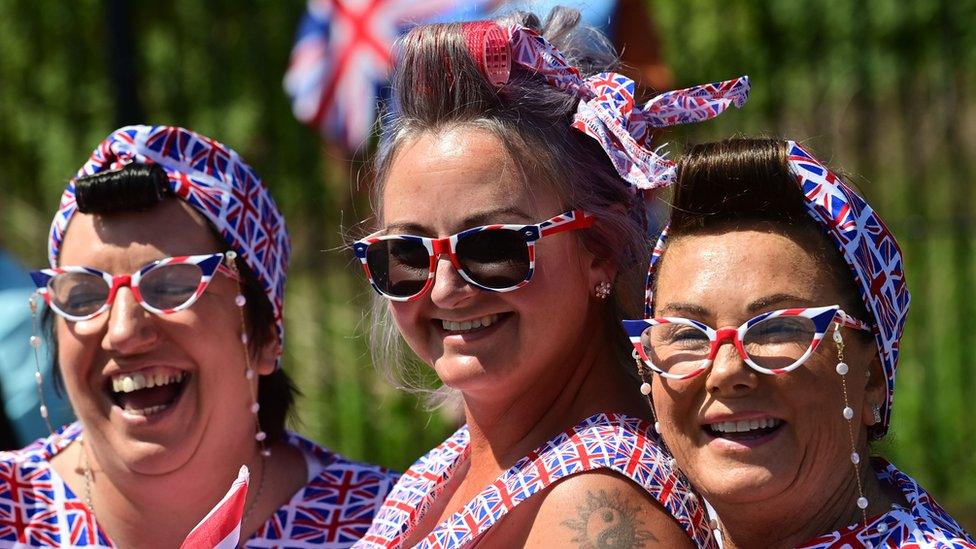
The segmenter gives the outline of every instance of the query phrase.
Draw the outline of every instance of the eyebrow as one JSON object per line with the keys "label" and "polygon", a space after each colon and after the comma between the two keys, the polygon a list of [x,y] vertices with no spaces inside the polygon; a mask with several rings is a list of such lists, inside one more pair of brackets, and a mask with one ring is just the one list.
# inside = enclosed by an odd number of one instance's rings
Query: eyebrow
{"label": "eyebrow", "polygon": [[706,317],[709,313],[709,309],[700,305],[691,303],[677,302],[672,302],[663,307],[659,311],[659,313],[670,313],[669,317],[676,313],[683,313],[687,315],[701,317]]}
{"label": "eyebrow", "polygon": [[752,302],[747,306],[747,310],[751,313],[755,313],[761,310],[769,310],[775,305],[781,305],[788,302],[794,306],[810,307],[812,303],[809,299],[786,293],[779,293],[760,298]]}
{"label": "eyebrow", "polygon": [[[503,222],[508,223],[513,221],[520,222],[530,222],[531,216],[516,206],[487,210],[470,215],[462,220],[457,230],[461,231],[480,226]],[[386,234],[408,234],[427,235],[435,233],[430,228],[416,222],[395,222],[386,225],[382,232]]]}
{"label": "eyebrow", "polygon": [[[785,293],[778,293],[757,299],[747,305],[747,310],[750,314],[769,309],[776,305],[780,305],[784,303],[789,303],[795,306],[802,306],[807,307],[812,305],[812,302],[808,299]],[[685,302],[672,302],[661,308],[657,316],[663,316],[664,312],[670,316],[676,313],[703,318],[709,316],[710,312],[708,308],[698,304]]]}

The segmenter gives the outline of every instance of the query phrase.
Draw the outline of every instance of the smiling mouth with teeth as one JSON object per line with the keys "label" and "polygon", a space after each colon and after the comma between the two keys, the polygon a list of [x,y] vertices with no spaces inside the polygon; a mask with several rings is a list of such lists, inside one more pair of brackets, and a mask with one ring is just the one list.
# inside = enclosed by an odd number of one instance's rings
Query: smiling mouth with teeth
{"label": "smiling mouth with teeth", "polygon": [[473,332],[482,329],[486,328],[498,322],[501,317],[499,314],[492,314],[471,320],[459,322],[442,319],[441,326],[444,331],[453,334],[460,334]]}
{"label": "smiling mouth with teeth", "polygon": [[182,393],[189,375],[185,372],[171,373],[148,373],[136,372],[119,374],[112,376],[108,387],[111,399],[118,406],[127,414],[142,416],[150,416],[166,409],[176,401]]}
{"label": "smiling mouth with teeth", "polygon": [[718,422],[706,425],[702,428],[708,433],[717,438],[723,438],[735,440],[746,440],[759,438],[765,436],[774,432],[781,427],[784,422],[782,420],[774,418],[765,418],[761,419]]}

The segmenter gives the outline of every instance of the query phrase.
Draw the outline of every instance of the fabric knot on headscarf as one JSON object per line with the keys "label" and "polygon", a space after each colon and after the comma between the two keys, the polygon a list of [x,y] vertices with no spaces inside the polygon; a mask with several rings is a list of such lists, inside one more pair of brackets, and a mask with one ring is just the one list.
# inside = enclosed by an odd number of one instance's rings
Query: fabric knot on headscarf
{"label": "fabric knot on headscarf", "polygon": [[670,184],[675,179],[676,165],[661,152],[664,147],[652,148],[653,131],[660,128],[703,121],[716,117],[732,105],[740,108],[748,99],[749,81],[747,76],[732,80],[667,92],[655,97],[642,106],[636,104],[634,98],[635,83],[630,79],[617,73],[607,72],[585,79],[584,88],[591,97],[580,101],[574,118],[573,127],[596,139],[607,153],[621,177],[636,189],[650,189]]}
{"label": "fabric knot on headscarf", "polygon": [[[571,65],[557,48],[533,30],[515,24],[506,30],[512,61],[542,78],[548,85],[580,98],[572,126],[596,140],[608,155],[619,175],[635,189],[650,189],[670,184],[675,178],[675,164],[667,158],[661,147],[652,148],[653,129],[704,121],[716,117],[732,105],[740,107],[746,102],[750,88],[748,76],[666,92],[641,105],[634,100],[635,84],[630,78],[616,72],[605,72],[584,79],[577,67]],[[481,30],[485,22],[471,23]],[[484,71],[487,62],[477,59]],[[483,55],[481,49],[472,55]]]}
{"label": "fabric knot on headscarf", "polygon": [[[273,308],[279,350],[283,348],[284,338],[283,309],[284,288],[290,253],[290,240],[282,214],[261,179],[234,150],[210,138],[180,127],[139,125],[123,127],[111,133],[92,153],[89,159],[77,173],[76,178],[111,170],[117,170],[133,162],[158,164],[166,172],[170,192],[200,213],[215,227],[231,249],[237,252],[256,276]],[[56,267],[65,232],[73,215],[77,212],[74,178],[65,189],[51,226],[48,247],[50,265]]]}

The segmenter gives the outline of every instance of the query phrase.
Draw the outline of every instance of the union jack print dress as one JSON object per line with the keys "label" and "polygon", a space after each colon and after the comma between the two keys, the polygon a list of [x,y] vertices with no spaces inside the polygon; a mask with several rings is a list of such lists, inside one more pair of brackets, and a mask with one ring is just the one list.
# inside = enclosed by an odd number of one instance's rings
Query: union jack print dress
{"label": "union jack print dress", "polygon": [[[659,446],[650,424],[643,420],[613,413],[601,413],[592,416],[556,436],[520,460],[456,513],[437,526],[415,547],[426,549],[464,548],[475,542],[518,504],[563,478],[587,471],[607,469],[631,479],[662,504],[700,547],[715,547],[704,509],[688,484],[672,465],[673,461]],[[416,462],[401,478],[381,508],[367,534],[355,547],[360,548],[400,548],[457,469],[469,456],[469,435],[466,425]]]}
{"label": "union jack print dress", "polygon": [[909,506],[896,505],[888,512],[870,519],[867,524],[858,524],[819,537],[803,545],[798,549],[851,549],[884,548],[917,549],[926,548],[951,549],[976,549],[976,541],[913,479],[883,459],[876,458],[871,460],[880,480],[900,490]]}
{"label": "union jack print dress", "polygon": [[[307,463],[309,481],[242,546],[249,548],[347,548],[363,536],[385,497],[398,477],[384,468],[350,461],[294,434],[288,434],[288,443],[301,450]],[[111,548],[115,545],[99,527],[94,516],[83,502],[51,467],[49,460],[82,434],[81,424],[75,423],[60,429],[61,438],[40,439],[22,450],[0,453],[0,547],[78,547]]]}

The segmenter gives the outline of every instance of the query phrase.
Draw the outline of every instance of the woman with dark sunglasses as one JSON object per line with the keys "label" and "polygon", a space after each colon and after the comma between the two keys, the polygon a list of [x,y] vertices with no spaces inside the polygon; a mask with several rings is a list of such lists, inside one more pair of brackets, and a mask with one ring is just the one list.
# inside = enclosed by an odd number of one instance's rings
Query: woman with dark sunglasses
{"label": "woman with dark sunglasses", "polygon": [[796,143],[761,139],[735,139],[695,146],[679,161],[671,218],[652,255],[647,291],[646,319],[624,321],[644,383],[642,393],[652,395],[658,428],[682,471],[716,511],[724,547],[816,548],[869,547],[976,547],[976,542],[909,476],[880,457],[871,457],[871,442],[882,439],[888,431],[900,342],[909,304],[901,251],[882,219],[858,193]]}
{"label": "woman with dark sunglasses", "polygon": [[618,318],[639,306],[642,272],[638,259],[648,248],[645,207],[639,190],[658,172],[662,159],[649,144],[653,128],[707,119],[744,100],[749,87],[746,78],[668,93],[642,106],[633,100],[633,82],[608,70],[615,56],[601,35],[577,25],[579,16],[574,10],[556,9],[544,24],[525,12],[500,21],[417,27],[402,40],[393,86],[394,109],[381,137],[374,202],[377,230],[351,246],[378,296],[372,336],[375,360],[401,386],[409,386],[396,351],[400,336],[444,384],[434,399],[457,395],[467,424],[415,463],[393,490],[359,547],[463,547],[485,542],[493,546],[642,546],[653,542],[670,547],[712,544],[703,508],[659,446],[632,372],[628,372],[629,347],[621,345]]}
{"label": "woman with dark sunglasses", "polygon": [[[0,546],[176,547],[206,514],[209,520],[187,540],[188,547],[209,547],[225,536],[223,547],[240,539],[245,547],[290,546],[347,547],[362,535],[396,477],[382,468],[353,462],[285,430],[285,422],[297,391],[280,365],[283,340],[283,293],[290,246],[282,215],[261,180],[232,149],[181,127],[132,126],[119,129],[102,142],[63,194],[49,238],[50,268],[32,273],[39,290],[32,307],[47,303],[42,330],[30,338],[35,347],[46,336],[55,344],[57,371],[79,421],[19,451],[0,453]],[[244,465],[250,470],[249,486],[244,499],[227,498],[224,511],[209,515]],[[53,382],[37,375],[38,384]]]}

